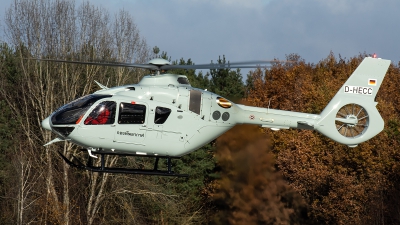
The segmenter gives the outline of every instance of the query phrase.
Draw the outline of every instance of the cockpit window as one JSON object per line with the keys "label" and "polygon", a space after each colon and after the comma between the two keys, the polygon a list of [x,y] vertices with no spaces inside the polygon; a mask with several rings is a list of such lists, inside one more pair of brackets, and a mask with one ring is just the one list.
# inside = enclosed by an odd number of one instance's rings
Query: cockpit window
{"label": "cockpit window", "polygon": [[54,125],[58,125],[75,124],[79,123],[83,116],[86,112],[94,103],[100,99],[105,98],[112,97],[112,95],[101,95],[91,94],[93,95],[88,95],[75,100],[61,107],[57,110],[55,112],[51,118],[52,124]]}
{"label": "cockpit window", "polygon": [[85,120],[84,123],[86,125],[94,125],[109,124],[113,124],[115,121],[116,103],[112,101],[106,101],[99,103],[93,110]]}
{"label": "cockpit window", "polygon": [[124,103],[120,103],[118,123],[121,124],[142,124],[145,122],[146,110],[146,106],[144,105],[138,104]]}
{"label": "cockpit window", "polygon": [[164,124],[165,122],[168,118],[171,112],[171,109],[162,107],[156,107],[155,113],[155,117],[154,122],[156,124]]}

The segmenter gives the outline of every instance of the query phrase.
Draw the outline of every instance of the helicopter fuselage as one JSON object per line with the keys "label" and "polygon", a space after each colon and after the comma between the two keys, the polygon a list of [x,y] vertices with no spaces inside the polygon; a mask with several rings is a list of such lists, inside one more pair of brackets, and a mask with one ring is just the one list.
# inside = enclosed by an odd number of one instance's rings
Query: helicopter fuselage
{"label": "helicopter fuselage", "polygon": [[[133,85],[128,85],[100,90],[91,95],[83,97],[60,108],[42,123],[48,123],[50,128],[63,139],[70,141],[95,152],[99,151],[113,153],[143,155],[180,156],[195,150],[219,136],[234,126],[237,122],[233,116],[240,109],[234,104],[211,92],[191,87],[188,83],[186,77],[181,75],[163,74],[164,75],[146,76],[140,83]],[[107,122],[99,123],[90,122],[90,118],[94,115],[98,117],[103,107],[109,107],[110,112],[107,118]],[[223,99],[224,103],[219,103],[219,99]]]}
{"label": "helicopter fuselage", "polygon": [[[237,124],[256,124],[276,130],[292,128],[314,129],[313,125],[319,117],[318,115],[238,105],[218,95],[208,91],[191,87],[187,80],[186,76],[169,74],[146,76],[137,84],[104,89],[83,97],[63,106],[42,122],[42,126],[56,133],[60,138],[74,143],[94,152],[156,156],[163,156],[178,157],[191,152],[210,142]],[[105,107],[108,111],[108,115],[104,115]]]}

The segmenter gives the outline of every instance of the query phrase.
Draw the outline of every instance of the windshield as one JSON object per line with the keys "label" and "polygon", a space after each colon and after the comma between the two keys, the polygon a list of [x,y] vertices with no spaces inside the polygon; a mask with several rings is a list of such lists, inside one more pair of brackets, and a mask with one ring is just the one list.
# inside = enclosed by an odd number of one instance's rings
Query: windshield
{"label": "windshield", "polygon": [[91,95],[84,96],[69,103],[61,107],[57,110],[55,112],[51,118],[51,121],[53,125],[78,124],[86,112],[94,103],[100,99],[111,97],[113,95],[99,95],[93,94]]}

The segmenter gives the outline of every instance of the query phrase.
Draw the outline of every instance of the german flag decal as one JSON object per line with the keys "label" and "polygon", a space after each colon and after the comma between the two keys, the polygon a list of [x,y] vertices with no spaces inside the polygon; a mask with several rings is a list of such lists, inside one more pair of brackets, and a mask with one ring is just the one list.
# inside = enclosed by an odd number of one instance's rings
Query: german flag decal
{"label": "german flag decal", "polygon": [[368,85],[372,86],[376,86],[377,84],[377,79],[369,79],[368,84]]}

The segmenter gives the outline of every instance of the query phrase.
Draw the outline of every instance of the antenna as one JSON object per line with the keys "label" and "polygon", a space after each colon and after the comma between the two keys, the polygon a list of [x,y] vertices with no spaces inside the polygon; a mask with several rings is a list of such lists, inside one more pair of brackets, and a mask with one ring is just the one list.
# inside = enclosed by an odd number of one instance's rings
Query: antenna
{"label": "antenna", "polygon": [[267,115],[269,113],[270,103],[272,98],[270,98],[269,101],[267,111]]}

